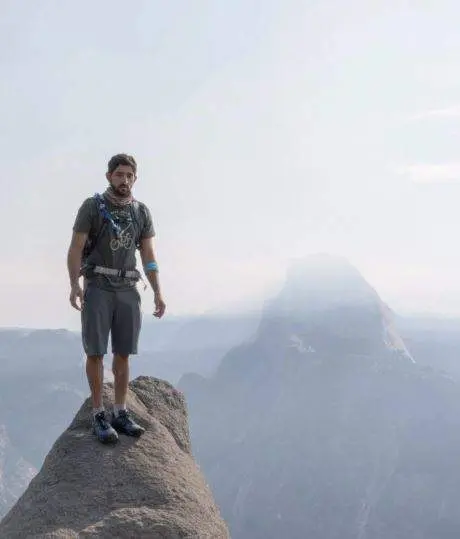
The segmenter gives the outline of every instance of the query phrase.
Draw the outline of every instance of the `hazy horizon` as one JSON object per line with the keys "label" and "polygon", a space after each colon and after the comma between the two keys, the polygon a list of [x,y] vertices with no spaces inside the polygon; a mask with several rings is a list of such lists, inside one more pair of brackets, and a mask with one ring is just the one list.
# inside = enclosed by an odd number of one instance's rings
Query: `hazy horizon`
{"label": "hazy horizon", "polygon": [[[0,273],[1,326],[79,328],[79,313],[70,307],[66,255],[76,211],[85,198],[106,188],[104,174],[109,156],[121,151],[132,153],[139,162],[139,178],[133,193],[151,208],[156,228],[160,276],[168,314],[198,313],[246,306],[279,289],[290,260],[319,252],[345,256],[393,309],[401,313],[428,312],[460,315],[460,255],[453,232],[460,223],[457,201],[460,190],[460,162],[455,147],[460,124],[460,75],[456,69],[460,55],[460,37],[456,28],[460,7],[444,1],[431,8],[402,8],[395,2],[354,0],[350,3],[286,1],[182,2],[141,1],[128,8],[119,0],[69,6],[47,0],[26,5],[10,0],[0,4],[2,86],[0,103],[2,146],[4,152],[1,209],[5,232]],[[144,313],[154,309],[151,291],[142,292]]]}

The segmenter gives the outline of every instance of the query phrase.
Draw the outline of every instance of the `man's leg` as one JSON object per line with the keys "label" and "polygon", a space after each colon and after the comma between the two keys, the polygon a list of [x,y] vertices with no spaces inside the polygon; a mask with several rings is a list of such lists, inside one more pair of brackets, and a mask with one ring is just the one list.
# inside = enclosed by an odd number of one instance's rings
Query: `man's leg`
{"label": "man's leg", "polygon": [[137,353],[138,341],[141,324],[141,314],[140,295],[136,288],[117,292],[112,328],[112,350],[114,354],[113,367],[115,394],[114,413],[112,425],[117,431],[132,436],[139,436],[146,430],[134,422],[126,408],[126,401],[129,379],[129,356]]}
{"label": "man's leg", "polygon": [[82,314],[82,337],[84,349],[87,356],[86,371],[88,382],[91,392],[91,397],[93,408],[93,430],[99,440],[103,443],[117,442],[118,435],[106,418],[102,400],[103,380],[104,375],[103,368],[103,357],[107,351],[107,347],[114,307],[114,293],[89,285],[85,291],[85,299]]}
{"label": "man's leg", "polygon": [[117,410],[126,409],[126,399],[129,381],[129,356],[127,355],[114,354],[113,359],[112,369],[114,376],[114,390],[115,396],[114,405],[115,415],[119,411]]}
{"label": "man's leg", "polygon": [[88,355],[86,362],[86,373],[91,393],[92,403],[94,412],[97,413],[103,410],[102,394],[104,373],[103,366],[103,355]]}

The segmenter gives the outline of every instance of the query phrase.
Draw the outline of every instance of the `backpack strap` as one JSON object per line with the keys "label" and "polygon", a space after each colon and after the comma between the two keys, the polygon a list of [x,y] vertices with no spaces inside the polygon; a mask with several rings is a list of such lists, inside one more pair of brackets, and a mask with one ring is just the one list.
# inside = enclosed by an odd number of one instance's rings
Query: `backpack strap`
{"label": "backpack strap", "polygon": [[94,197],[96,201],[97,206],[100,213],[103,216],[104,220],[109,222],[115,232],[117,236],[121,233],[121,229],[119,225],[115,222],[111,214],[108,210],[106,206],[105,202],[103,198],[99,193],[95,193]]}
{"label": "backpack strap", "polygon": [[86,259],[94,249],[98,242],[108,223],[110,222],[117,234],[119,231],[119,227],[114,221],[109,211],[108,211],[103,198],[99,193],[94,193],[93,200],[95,201],[96,207],[100,215],[102,215],[102,225],[98,228],[97,232],[90,237],[87,241],[83,253],[83,259]]}
{"label": "backpack strap", "polygon": [[142,224],[140,219],[141,207],[140,203],[136,200],[134,200],[132,205],[130,205],[130,211],[133,221],[136,225],[136,233],[135,244],[137,249],[140,249],[140,240],[142,229]]}

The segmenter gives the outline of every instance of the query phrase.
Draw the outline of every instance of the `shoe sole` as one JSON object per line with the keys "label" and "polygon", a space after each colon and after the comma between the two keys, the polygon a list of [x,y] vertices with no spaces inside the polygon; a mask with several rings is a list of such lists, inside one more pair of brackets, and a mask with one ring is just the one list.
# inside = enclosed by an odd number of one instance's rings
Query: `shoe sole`
{"label": "shoe sole", "polygon": [[99,442],[105,445],[114,444],[118,442],[119,440],[118,436],[112,435],[104,439],[98,437],[95,431],[93,429],[93,434],[95,435]]}
{"label": "shoe sole", "polygon": [[119,439],[118,437],[110,437],[110,438],[103,440],[102,440],[98,438],[100,442],[104,444],[104,445],[108,445],[113,444],[111,445],[118,443]]}
{"label": "shoe sole", "polygon": [[116,433],[122,434],[127,436],[139,438],[143,433],[144,435],[145,430],[143,431],[133,432],[129,432],[121,430],[115,429],[118,432]]}

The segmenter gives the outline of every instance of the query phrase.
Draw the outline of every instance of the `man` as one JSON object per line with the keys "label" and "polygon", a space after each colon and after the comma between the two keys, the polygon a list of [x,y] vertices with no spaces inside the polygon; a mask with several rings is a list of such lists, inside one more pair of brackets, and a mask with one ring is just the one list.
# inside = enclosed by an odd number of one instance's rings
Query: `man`
{"label": "man", "polygon": [[[139,248],[143,267],[154,293],[155,308],[154,315],[161,319],[166,309],[161,293],[158,276],[158,270],[153,243],[155,232],[150,212],[146,205],[134,199],[132,189],[137,177],[137,163],[131,155],[118,154],[109,159],[106,177],[109,184],[103,195],[87,198],[79,208],[75,221],[67,261],[71,287],[70,304],[81,312],[82,336],[83,345],[86,355],[86,370],[93,406],[93,431],[101,443],[118,442],[118,433],[139,437],[146,429],[135,423],[126,407],[126,400],[129,378],[129,356],[137,353],[138,340],[141,327],[141,299],[136,284],[141,275],[136,268],[136,248]],[[111,336],[115,398],[111,422],[104,409],[102,399],[103,377],[103,358],[107,351],[109,332]],[[82,275],[84,280],[83,290],[78,281]]]}

